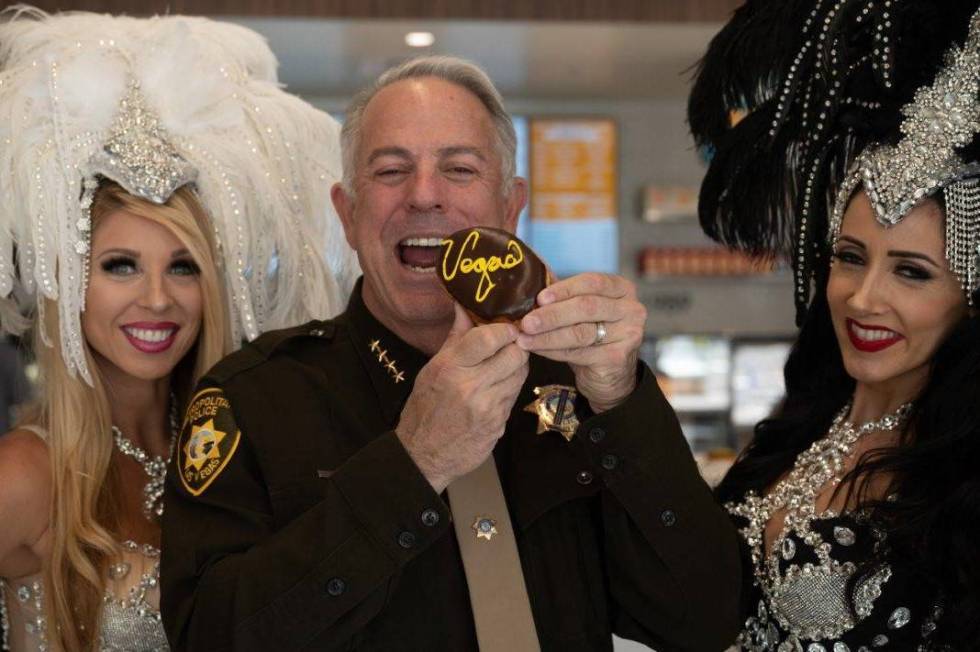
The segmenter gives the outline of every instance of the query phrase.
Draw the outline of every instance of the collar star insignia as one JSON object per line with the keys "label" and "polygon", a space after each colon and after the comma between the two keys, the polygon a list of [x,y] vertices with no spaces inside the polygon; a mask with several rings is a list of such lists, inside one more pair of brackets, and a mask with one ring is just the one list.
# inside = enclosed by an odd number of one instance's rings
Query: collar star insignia
{"label": "collar star insignia", "polygon": [[494,535],[498,534],[498,530],[495,528],[497,521],[488,516],[477,516],[471,527],[475,531],[477,539],[484,538],[488,541],[490,541]]}
{"label": "collar star insignia", "polygon": [[404,381],[405,379],[403,372],[397,369],[397,361],[388,357],[388,351],[383,348],[379,339],[374,339],[369,342],[370,351],[377,356],[378,361],[388,373],[396,384]]}
{"label": "collar star insignia", "polygon": [[524,411],[537,414],[538,418],[537,434],[541,434],[547,431],[554,431],[560,433],[567,441],[571,441],[579,425],[578,419],[575,413],[575,400],[578,394],[574,388],[562,385],[548,385],[539,387],[535,387],[533,391],[538,398],[525,406]]}

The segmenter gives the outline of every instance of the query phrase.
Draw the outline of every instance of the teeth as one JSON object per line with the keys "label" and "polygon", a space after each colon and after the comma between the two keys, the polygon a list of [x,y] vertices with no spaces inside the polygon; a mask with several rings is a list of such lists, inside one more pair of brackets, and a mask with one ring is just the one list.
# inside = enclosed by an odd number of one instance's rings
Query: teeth
{"label": "teeth", "polygon": [[865,329],[853,323],[851,325],[853,331],[858,338],[865,341],[878,341],[890,339],[894,339],[897,335],[894,331],[879,329]]}
{"label": "teeth", "polygon": [[423,238],[419,237],[415,238],[408,238],[399,243],[403,246],[426,247],[434,247],[441,246],[442,238],[436,237]]}
{"label": "teeth", "polygon": [[125,328],[125,331],[131,336],[141,341],[149,343],[157,343],[165,341],[174,333],[175,329],[151,329]]}
{"label": "teeth", "polygon": [[423,273],[434,273],[436,268],[434,267],[427,267],[409,266],[412,271]]}

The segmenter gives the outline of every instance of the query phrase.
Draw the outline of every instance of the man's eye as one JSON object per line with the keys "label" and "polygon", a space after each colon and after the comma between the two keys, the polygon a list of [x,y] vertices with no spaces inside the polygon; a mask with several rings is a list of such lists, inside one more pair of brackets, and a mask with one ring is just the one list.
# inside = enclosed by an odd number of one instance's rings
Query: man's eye
{"label": "man's eye", "polygon": [[114,275],[125,276],[135,274],[138,270],[135,261],[130,258],[121,257],[111,258],[102,262],[101,267],[106,273]]}

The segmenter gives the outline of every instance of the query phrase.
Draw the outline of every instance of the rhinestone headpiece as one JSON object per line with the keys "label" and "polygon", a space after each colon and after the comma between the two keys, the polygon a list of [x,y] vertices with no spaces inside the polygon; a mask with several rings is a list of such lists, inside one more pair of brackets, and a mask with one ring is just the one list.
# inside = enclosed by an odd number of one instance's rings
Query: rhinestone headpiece
{"label": "rhinestone headpiece", "polygon": [[[78,12],[52,15],[20,6],[0,13],[0,213],[0,332],[22,333],[34,322],[44,345],[59,346],[67,371],[93,383],[81,317],[85,304],[92,231],[91,206],[102,179],[111,179],[132,195],[152,203],[166,203],[177,189],[193,181],[196,198],[207,218],[217,270],[230,318],[231,342],[251,341],[263,331],[336,315],[357,274],[357,267],[329,198],[330,186],[340,178],[339,125],[328,115],[282,90],[276,78],[277,61],[262,36],[240,26],[197,17],[167,16],[145,19]],[[44,329],[46,308],[58,310],[58,342]]]}
{"label": "rhinestone headpiece", "polygon": [[103,148],[95,153],[89,161],[88,172],[105,176],[120,184],[127,192],[158,204],[164,204],[175,190],[195,180],[198,172],[178,153],[156,115],[147,107],[136,80],[130,80],[126,94],[119,104],[119,112],[107,135]]}
{"label": "rhinestone headpiece", "polygon": [[977,287],[980,250],[980,191],[977,186],[980,162],[965,162],[955,150],[970,143],[980,130],[980,12],[973,16],[968,37],[963,48],[953,46],[946,56],[946,61],[932,85],[918,89],[911,104],[903,106],[902,139],[895,145],[871,145],[858,157],[837,193],[828,233],[831,243],[835,243],[839,235],[845,210],[854,191],[861,184],[866,191],[878,221],[886,227],[897,224],[923,199],[943,189],[946,202],[946,254],[952,270],[960,280],[968,298]]}

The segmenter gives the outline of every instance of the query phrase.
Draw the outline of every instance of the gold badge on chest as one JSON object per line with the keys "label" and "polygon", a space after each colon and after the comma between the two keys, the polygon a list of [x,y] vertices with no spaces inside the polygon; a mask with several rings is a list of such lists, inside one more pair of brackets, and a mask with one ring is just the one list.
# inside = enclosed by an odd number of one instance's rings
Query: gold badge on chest
{"label": "gold badge on chest", "polygon": [[538,397],[524,408],[525,411],[537,414],[538,418],[538,435],[547,431],[554,431],[560,433],[567,441],[571,441],[579,425],[578,419],[575,413],[575,401],[578,394],[574,388],[562,385],[548,385],[534,388],[534,393]]}

